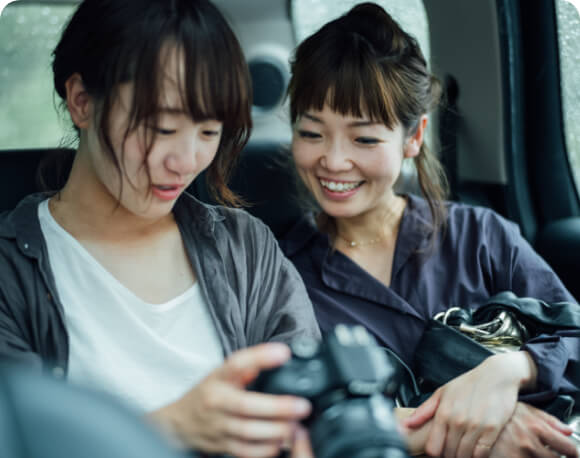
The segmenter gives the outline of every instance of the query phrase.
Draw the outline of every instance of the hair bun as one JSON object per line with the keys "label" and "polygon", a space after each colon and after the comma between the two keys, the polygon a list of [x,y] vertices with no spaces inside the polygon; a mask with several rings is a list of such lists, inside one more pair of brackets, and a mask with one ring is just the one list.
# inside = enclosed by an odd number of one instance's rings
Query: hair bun
{"label": "hair bun", "polygon": [[409,52],[408,45],[407,35],[401,28],[397,22],[381,7],[375,3],[367,2],[355,6],[342,18],[343,26],[347,31],[361,36],[369,43],[371,48],[379,58],[390,59],[399,58]]}

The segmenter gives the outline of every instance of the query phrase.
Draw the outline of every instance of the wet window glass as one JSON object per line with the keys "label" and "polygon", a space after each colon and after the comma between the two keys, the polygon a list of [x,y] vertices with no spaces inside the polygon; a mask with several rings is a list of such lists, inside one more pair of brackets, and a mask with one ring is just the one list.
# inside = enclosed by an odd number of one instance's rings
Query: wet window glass
{"label": "wet window glass", "polygon": [[580,190],[580,125],[578,121],[580,117],[580,14],[575,6],[571,2],[564,0],[557,0],[556,5],[558,28],[561,80],[561,89],[565,138],[569,159],[577,187]]}
{"label": "wet window glass", "polygon": [[55,47],[63,26],[73,10],[74,5],[38,5],[15,2],[8,5],[1,13],[0,22],[0,149],[10,149],[58,146],[69,127],[63,115],[57,113],[58,99],[53,89],[51,66],[51,52]]}

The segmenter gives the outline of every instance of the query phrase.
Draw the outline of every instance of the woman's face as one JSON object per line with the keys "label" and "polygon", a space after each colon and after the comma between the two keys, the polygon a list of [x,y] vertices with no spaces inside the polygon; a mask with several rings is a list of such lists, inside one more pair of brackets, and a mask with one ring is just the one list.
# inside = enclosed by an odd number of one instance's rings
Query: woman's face
{"label": "woman's face", "polygon": [[399,175],[404,157],[405,137],[403,127],[398,123],[392,130],[381,123],[372,122],[366,115],[360,118],[349,115],[345,116],[334,111],[326,104],[322,111],[309,110],[300,117],[294,128],[292,146],[293,156],[299,175],[325,213],[336,218],[344,218],[355,217],[388,205],[393,195],[393,186]]}
{"label": "woman's face", "polygon": [[[110,113],[110,137],[123,174],[121,181],[111,158],[102,152],[106,149],[99,138],[95,127],[89,129],[88,138],[91,163],[96,176],[108,193],[116,200],[120,195],[120,206],[137,215],[148,218],[162,217],[170,213],[176,200],[198,175],[209,166],[216,154],[221,139],[222,123],[216,120],[209,119],[202,122],[194,122],[188,115],[182,103],[182,97],[178,83],[184,73],[181,56],[177,51],[168,51],[161,92],[160,110],[156,125],[145,122],[129,133],[125,141],[133,92],[133,83],[128,83],[120,85],[117,99]],[[150,153],[146,155],[146,135],[155,138]]]}

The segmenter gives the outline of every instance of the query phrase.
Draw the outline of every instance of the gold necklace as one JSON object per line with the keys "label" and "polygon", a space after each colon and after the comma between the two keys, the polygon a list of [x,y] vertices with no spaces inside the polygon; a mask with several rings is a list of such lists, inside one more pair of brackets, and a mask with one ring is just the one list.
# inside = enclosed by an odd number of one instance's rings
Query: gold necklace
{"label": "gold necklace", "polygon": [[[377,243],[381,242],[385,240],[386,236],[384,235],[368,240],[364,241],[360,241],[350,240],[344,237],[337,232],[336,236],[346,242],[352,248],[364,246],[373,245]],[[401,204],[397,205],[393,211],[391,211],[392,214],[397,216],[400,220],[401,211],[400,210],[401,206],[404,209],[406,202],[405,200],[400,200]]]}
{"label": "gold necklace", "polygon": [[386,238],[383,236],[379,237],[365,241],[356,241],[347,239],[339,234],[337,234],[338,237],[346,242],[350,247],[365,246],[372,245],[380,242],[384,240]]}

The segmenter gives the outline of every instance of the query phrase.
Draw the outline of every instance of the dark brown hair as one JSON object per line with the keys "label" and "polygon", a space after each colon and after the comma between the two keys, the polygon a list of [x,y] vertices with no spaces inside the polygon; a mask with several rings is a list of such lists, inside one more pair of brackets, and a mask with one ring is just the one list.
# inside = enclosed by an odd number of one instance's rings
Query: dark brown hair
{"label": "dark brown hair", "polygon": [[[183,107],[194,121],[216,119],[223,122],[222,138],[216,156],[207,171],[209,189],[220,202],[235,205],[241,202],[227,185],[229,175],[239,153],[248,140],[251,127],[251,91],[249,75],[243,54],[236,37],[220,12],[208,0],[85,0],[80,5],[68,23],[53,53],[54,88],[62,100],[66,100],[65,82],[74,73],[80,74],[87,91],[97,102],[100,109],[99,134],[118,171],[122,172],[109,135],[109,114],[117,96],[119,84],[131,81],[134,85],[134,94],[129,113],[129,122],[125,137],[144,122],[154,122],[159,112],[160,92],[164,64],[160,58],[162,48],[168,44],[174,46],[184,57],[185,77],[179,82]],[[147,136],[147,155],[153,146],[154,133]]]}
{"label": "dark brown hair", "polygon": [[[400,122],[408,137],[415,132],[421,117],[438,104],[441,92],[439,82],[428,70],[426,61],[416,40],[404,31],[386,11],[374,3],[363,3],[352,8],[348,13],[328,23],[298,46],[291,64],[292,75],[288,90],[291,120],[293,124],[309,109],[320,110],[328,103],[331,109],[344,115],[361,116],[365,114],[391,128]],[[420,187],[429,205],[432,217],[432,228],[434,232],[445,225],[446,214],[444,200],[447,194],[447,182],[440,162],[423,143],[419,154],[414,159]]]}

